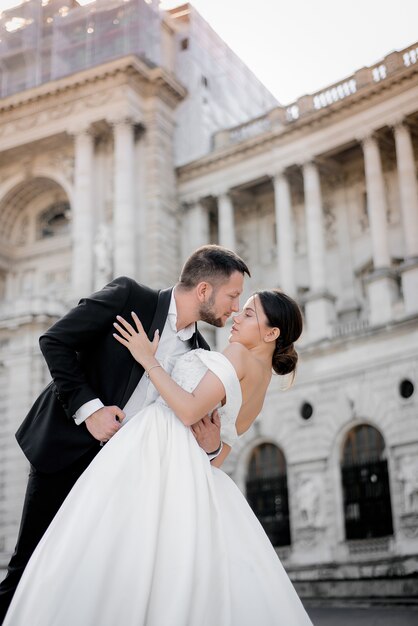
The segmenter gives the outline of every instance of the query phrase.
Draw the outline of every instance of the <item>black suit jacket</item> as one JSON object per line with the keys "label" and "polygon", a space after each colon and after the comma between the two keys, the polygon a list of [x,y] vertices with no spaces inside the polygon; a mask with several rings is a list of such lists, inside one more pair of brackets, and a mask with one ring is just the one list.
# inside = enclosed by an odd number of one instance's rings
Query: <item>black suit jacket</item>
{"label": "black suit jacket", "polygon": [[[53,380],[40,394],[16,434],[17,441],[31,464],[40,471],[48,473],[56,472],[70,465],[91,448],[100,449],[100,444],[90,434],[84,424],[76,426],[73,416],[82,405],[95,398],[100,398],[105,406],[116,405],[123,408],[145,371],[133,358],[127,349],[115,340],[113,323],[117,314],[131,321],[131,311],[136,311],[150,339],[157,328],[162,332],[167,317],[172,288],[160,291],[153,290],[126,277],[119,277],[89,297],[81,300],[78,305],[52,326],[40,339],[40,346],[49,368]],[[191,347],[210,348],[197,330],[191,341]]]}

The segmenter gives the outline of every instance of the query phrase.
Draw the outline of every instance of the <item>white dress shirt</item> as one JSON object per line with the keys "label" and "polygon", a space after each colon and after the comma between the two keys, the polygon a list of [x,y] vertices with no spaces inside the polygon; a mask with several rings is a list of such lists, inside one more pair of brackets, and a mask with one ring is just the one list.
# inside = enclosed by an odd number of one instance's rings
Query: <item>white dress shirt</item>
{"label": "white dress shirt", "polygon": [[[177,332],[177,310],[175,298],[175,290],[173,289],[170,302],[168,314],[160,339],[155,356],[164,369],[170,374],[178,357],[191,349],[188,343],[195,331],[195,324],[193,323]],[[122,423],[125,423],[143,408],[155,401],[159,394],[150,380],[144,374],[124,407],[121,407],[126,415]],[[93,413],[105,405],[98,398],[90,401],[81,406],[73,416],[77,425],[81,424]]]}

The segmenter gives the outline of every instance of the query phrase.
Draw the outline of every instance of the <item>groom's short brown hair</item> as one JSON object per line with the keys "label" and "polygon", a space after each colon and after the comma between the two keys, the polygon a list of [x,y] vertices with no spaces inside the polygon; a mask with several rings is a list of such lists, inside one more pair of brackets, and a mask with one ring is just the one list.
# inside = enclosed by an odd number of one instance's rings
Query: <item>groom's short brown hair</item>
{"label": "groom's short brown hair", "polygon": [[218,285],[226,282],[233,273],[237,271],[243,274],[250,276],[250,272],[245,262],[233,251],[218,245],[205,245],[194,251],[186,261],[181,272],[179,280],[179,284],[186,289],[191,289],[201,282],[206,281],[214,285]]}

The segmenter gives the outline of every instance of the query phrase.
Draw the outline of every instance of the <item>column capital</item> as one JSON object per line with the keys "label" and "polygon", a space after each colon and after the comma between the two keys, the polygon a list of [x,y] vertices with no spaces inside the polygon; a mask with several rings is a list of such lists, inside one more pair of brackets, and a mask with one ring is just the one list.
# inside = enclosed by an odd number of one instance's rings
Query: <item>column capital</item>
{"label": "column capital", "polygon": [[119,114],[110,115],[105,118],[107,122],[111,127],[122,126],[132,126],[143,125],[143,121],[139,115],[126,113],[121,113]]}
{"label": "column capital", "polygon": [[114,127],[121,126],[133,126],[134,122],[133,118],[131,116],[125,115],[120,115],[122,116],[107,117],[106,120],[110,126]]}
{"label": "column capital", "polygon": [[310,166],[315,167],[313,168],[319,169],[320,164],[317,157],[313,155],[309,155],[304,158],[296,162],[295,165],[301,169],[303,173],[303,171]]}
{"label": "column capital", "polygon": [[376,130],[372,129],[370,129],[358,134],[356,137],[356,139],[360,145],[364,148],[368,145],[375,144],[379,141],[376,134]]}
{"label": "column capital", "polygon": [[180,201],[180,206],[183,213],[186,213],[191,210],[195,207],[199,205],[200,206],[205,206],[204,198],[200,197],[194,197],[190,198],[190,197],[185,200]]}
{"label": "column capital", "polygon": [[217,201],[221,198],[226,198],[232,202],[232,198],[233,194],[231,188],[228,188],[224,189],[215,190],[212,195],[214,196]]}
{"label": "column capital", "polygon": [[66,128],[66,132],[70,135],[74,137],[84,136],[87,137],[94,137],[95,133],[90,122],[87,122],[83,124],[71,124]]}
{"label": "column capital", "polygon": [[287,177],[288,171],[289,166],[280,166],[275,169],[270,171],[268,174],[268,176],[273,182],[278,179]]}
{"label": "column capital", "polygon": [[391,128],[396,128],[397,126],[401,126],[405,125],[406,121],[406,115],[401,113],[398,113],[389,120],[387,125]]}
{"label": "column capital", "polygon": [[317,159],[313,157],[314,158],[309,158],[299,164],[300,169],[301,168],[302,172],[305,176],[306,171],[315,171],[319,174],[320,167],[320,163]]}
{"label": "column capital", "polygon": [[391,120],[391,122],[387,125],[395,132],[399,130],[408,131],[409,133],[410,128],[410,124],[406,116],[407,115],[399,115]]}

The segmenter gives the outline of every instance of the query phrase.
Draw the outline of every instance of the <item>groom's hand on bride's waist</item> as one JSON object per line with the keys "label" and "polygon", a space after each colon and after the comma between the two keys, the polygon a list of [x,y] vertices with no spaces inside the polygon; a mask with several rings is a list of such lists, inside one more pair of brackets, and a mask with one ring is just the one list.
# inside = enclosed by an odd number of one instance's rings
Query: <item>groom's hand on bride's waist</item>
{"label": "groom's hand on bride's waist", "polygon": [[100,442],[106,442],[118,431],[125,416],[125,414],[118,406],[104,406],[96,411],[85,420],[86,427],[92,436]]}
{"label": "groom's hand on bride's waist", "polygon": [[220,445],[220,435],[221,421],[217,410],[215,409],[211,415],[205,417],[191,427],[193,433],[200,447],[208,454],[210,454],[218,449]]}

